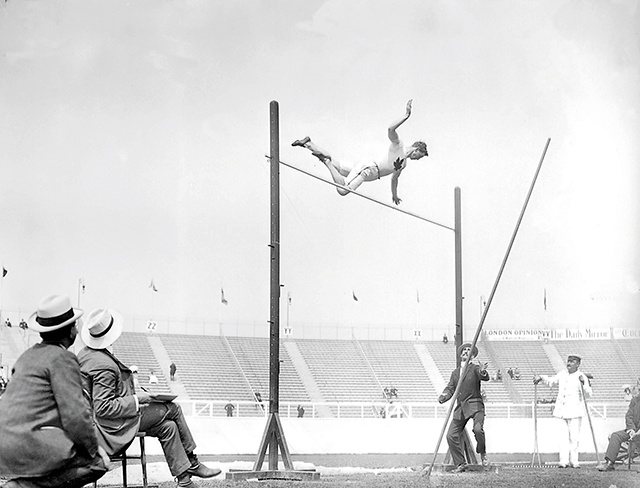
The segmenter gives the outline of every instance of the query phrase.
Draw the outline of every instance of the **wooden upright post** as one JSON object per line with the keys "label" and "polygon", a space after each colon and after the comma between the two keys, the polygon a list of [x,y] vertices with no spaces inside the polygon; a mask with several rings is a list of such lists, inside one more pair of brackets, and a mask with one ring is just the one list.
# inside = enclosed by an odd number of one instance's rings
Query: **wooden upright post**
{"label": "wooden upright post", "polygon": [[[257,458],[252,471],[231,471],[226,475],[226,479],[259,479],[316,480],[320,478],[320,474],[314,471],[294,471],[279,415],[279,378],[280,364],[279,359],[280,303],[280,220],[279,197],[279,106],[277,101],[270,101],[270,174],[271,202],[270,209],[271,231],[270,254],[270,379],[269,411],[267,422],[261,441]],[[280,450],[285,470],[278,470],[278,450]],[[263,471],[262,466],[268,448],[269,454],[267,471]]]}

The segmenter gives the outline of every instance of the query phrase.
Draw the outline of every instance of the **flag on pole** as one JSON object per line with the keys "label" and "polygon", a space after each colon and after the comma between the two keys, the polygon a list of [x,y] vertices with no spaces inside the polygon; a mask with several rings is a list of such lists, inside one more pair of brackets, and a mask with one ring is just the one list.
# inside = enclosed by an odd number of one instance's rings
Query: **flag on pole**
{"label": "flag on pole", "polygon": [[154,281],[152,278],[149,286],[149,288],[151,288],[154,292],[158,292],[158,291],[154,283]]}
{"label": "flag on pole", "polygon": [[8,273],[7,269],[3,267],[2,270],[2,277],[4,278],[7,274]]}
{"label": "flag on pole", "polygon": [[357,302],[358,300],[357,295],[356,297],[355,292],[356,291],[352,290],[352,294],[353,300]]}
{"label": "flag on pole", "polygon": [[544,294],[543,301],[544,309],[546,312],[547,308],[547,303],[546,288],[544,288]]}
{"label": "flag on pole", "polygon": [[291,298],[291,295],[289,291],[287,295],[288,299],[288,303],[290,306],[292,302]]}
{"label": "flag on pole", "polygon": [[228,305],[228,302],[226,298],[225,297],[224,290],[221,286],[221,303],[225,305]]}

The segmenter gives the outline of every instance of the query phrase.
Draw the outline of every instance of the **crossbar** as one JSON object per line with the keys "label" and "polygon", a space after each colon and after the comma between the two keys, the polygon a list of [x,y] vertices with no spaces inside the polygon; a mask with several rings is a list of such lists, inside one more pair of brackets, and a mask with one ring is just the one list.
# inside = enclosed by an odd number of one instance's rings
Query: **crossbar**
{"label": "crossbar", "polygon": [[[426,218],[411,212],[404,210],[363,194],[351,189],[347,186],[336,184],[336,183],[325,179],[313,174],[295,166],[280,160],[279,163],[290,168],[335,187],[342,189],[378,204],[379,204],[393,210],[406,214],[410,216],[427,222],[447,229],[455,232],[455,229],[446,225],[440,223]],[[266,155],[264,156],[270,159],[270,156]]]}

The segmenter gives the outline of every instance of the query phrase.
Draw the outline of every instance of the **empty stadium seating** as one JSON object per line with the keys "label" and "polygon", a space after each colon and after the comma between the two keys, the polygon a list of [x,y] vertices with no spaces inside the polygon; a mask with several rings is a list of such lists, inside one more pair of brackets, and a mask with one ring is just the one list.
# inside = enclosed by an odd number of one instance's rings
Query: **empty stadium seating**
{"label": "empty stadium seating", "polygon": [[[289,404],[328,403],[332,413],[342,416],[362,416],[365,407],[341,404],[356,403],[371,405],[364,416],[377,415],[372,405],[384,404],[383,387],[395,387],[398,392],[397,403],[434,403],[441,392],[436,383],[446,383],[455,365],[455,345],[434,341],[420,342],[420,354],[414,341],[289,339],[280,344],[279,400]],[[264,415],[264,411],[255,404],[254,392],[260,392],[266,407],[269,395],[270,344],[268,338],[154,334],[152,342],[148,333],[125,332],[114,346],[114,353],[127,365],[138,365],[141,386],[149,387],[148,373],[154,371],[160,383],[149,388],[158,393],[176,393],[178,384],[185,400],[217,403],[213,415],[225,415],[223,402],[235,402],[244,409],[242,415]],[[622,384],[634,384],[640,373],[640,364],[637,359],[640,339],[624,340],[554,341],[547,344],[540,341],[503,341],[479,342],[479,360],[488,362],[491,375],[498,369],[502,370],[503,381],[482,382],[488,404],[496,404],[496,413],[502,404],[532,402],[534,393],[532,374],[554,374],[551,356],[565,360],[570,353],[583,356],[582,370],[593,375],[594,394],[591,402],[623,402]],[[4,329],[0,338],[0,352],[11,361],[38,338],[25,342],[19,330]],[[538,399],[555,400],[557,389],[538,386]],[[178,365],[177,383],[168,381],[168,361]],[[507,380],[507,368],[517,366],[521,373],[521,380]],[[424,353],[430,358],[424,362]]]}

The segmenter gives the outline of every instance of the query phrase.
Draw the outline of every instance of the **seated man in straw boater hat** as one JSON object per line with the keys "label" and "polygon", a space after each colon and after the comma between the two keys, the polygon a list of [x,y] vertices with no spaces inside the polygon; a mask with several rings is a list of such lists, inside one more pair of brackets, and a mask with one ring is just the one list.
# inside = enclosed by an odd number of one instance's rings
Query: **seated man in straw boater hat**
{"label": "seated man in straw boater hat", "polygon": [[102,477],[107,470],[109,459],[105,451],[99,446],[93,426],[88,403],[83,395],[81,371],[76,356],[68,350],[77,336],[76,324],[84,312],[73,308],[67,296],[51,295],[41,301],[36,312],[29,318],[28,327],[41,334],[42,341],[23,353],[13,367],[13,375],[5,393],[0,400],[0,476],[13,479],[2,486],[6,488],[51,488],[55,487],[78,488]]}
{"label": "seated man in straw boater hat", "polygon": [[121,453],[130,445],[139,430],[159,439],[172,475],[177,478],[178,487],[192,488],[196,486],[191,479],[192,476],[209,478],[220,474],[221,470],[209,468],[199,462],[194,452],[196,445],[179,405],[172,402],[156,402],[153,395],[145,391],[135,391],[132,371],[118,360],[113,354],[112,345],[120,336],[123,330],[123,317],[113,309],[99,309],[90,313],[80,335],[86,346],[78,354],[85,386],[92,400],[93,411],[97,427],[99,440],[110,455]]}

